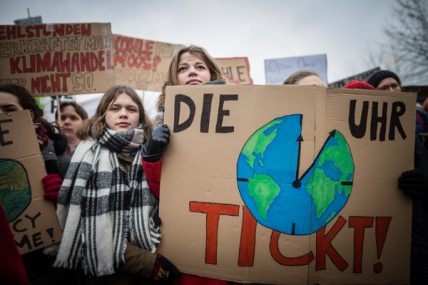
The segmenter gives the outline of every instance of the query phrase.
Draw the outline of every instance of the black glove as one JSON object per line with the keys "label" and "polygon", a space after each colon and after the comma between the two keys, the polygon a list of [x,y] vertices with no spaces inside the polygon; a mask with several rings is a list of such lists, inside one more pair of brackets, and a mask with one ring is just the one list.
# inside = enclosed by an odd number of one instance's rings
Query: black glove
{"label": "black glove", "polygon": [[143,159],[150,162],[154,162],[159,160],[169,142],[169,127],[165,124],[159,124],[154,127],[147,142],[143,145]]}
{"label": "black glove", "polygon": [[417,169],[407,171],[403,172],[399,178],[399,188],[407,195],[413,198],[428,198],[428,178],[427,174],[422,171]]}
{"label": "black glove", "polygon": [[46,160],[45,163],[46,172],[49,174],[58,174],[59,172],[57,160]]}
{"label": "black glove", "polygon": [[67,137],[65,137],[65,135],[57,133],[53,133],[51,140],[52,139],[54,143],[55,154],[58,156],[61,155],[65,153],[67,149],[68,143]]}

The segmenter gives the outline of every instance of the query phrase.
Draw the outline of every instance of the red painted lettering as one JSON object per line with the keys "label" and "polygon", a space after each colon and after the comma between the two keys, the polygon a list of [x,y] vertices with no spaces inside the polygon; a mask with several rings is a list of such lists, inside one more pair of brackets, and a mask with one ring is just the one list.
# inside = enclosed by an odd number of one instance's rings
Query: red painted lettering
{"label": "red painted lettering", "polygon": [[333,262],[339,270],[344,271],[348,267],[348,263],[344,259],[331,244],[332,241],[344,226],[347,221],[340,215],[328,233],[325,236],[325,227],[324,227],[317,231],[316,236],[316,271],[325,270],[326,268],[326,262],[325,258],[327,254]]}
{"label": "red painted lettering", "polygon": [[22,73],[22,69],[20,67],[20,61],[21,57],[16,57],[18,58],[9,58],[10,65],[10,69],[12,74],[18,73]]}
{"label": "red painted lettering", "polygon": [[238,266],[243,267],[249,266],[253,266],[254,262],[255,244],[256,232],[257,222],[250,212],[247,207],[243,206],[243,219],[241,231],[241,236],[240,240],[239,253]]}
{"label": "red painted lettering", "polygon": [[70,73],[55,73],[57,74],[43,75],[45,76],[36,77],[31,79],[31,92],[36,95],[43,95],[47,93],[51,93],[66,92],[68,91],[67,84],[67,80],[70,76]]}
{"label": "red painted lettering", "polygon": [[354,229],[354,258],[353,273],[362,273],[362,268],[363,246],[365,229],[373,226],[373,217],[349,217],[349,227]]}
{"label": "red painted lettering", "polygon": [[[391,219],[391,217],[376,217],[376,229],[375,227],[376,241],[377,255],[378,259],[380,258],[386,238],[390,223]],[[382,263],[378,262],[374,264],[373,269],[374,273],[379,273],[382,271],[383,267]]]}
{"label": "red painted lettering", "polygon": [[205,262],[208,264],[217,264],[217,252],[218,230],[218,226],[220,215],[239,216],[239,205],[222,204],[202,202],[197,202],[191,201],[189,204],[189,210],[192,212],[206,213],[206,243]]}
{"label": "red painted lettering", "polygon": [[312,251],[309,252],[301,256],[295,257],[287,257],[282,254],[281,253],[278,246],[278,241],[281,234],[281,233],[276,231],[272,231],[270,246],[270,249],[271,255],[275,261],[282,265],[290,266],[294,266],[307,265],[311,263],[314,258]]}

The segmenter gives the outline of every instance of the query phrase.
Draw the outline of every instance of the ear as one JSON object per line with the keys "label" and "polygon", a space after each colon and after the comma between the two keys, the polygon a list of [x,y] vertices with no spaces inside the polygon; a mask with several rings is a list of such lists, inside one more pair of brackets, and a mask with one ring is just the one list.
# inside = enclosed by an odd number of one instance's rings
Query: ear
{"label": "ear", "polygon": [[29,110],[31,115],[32,120],[34,121],[34,114],[33,110]]}

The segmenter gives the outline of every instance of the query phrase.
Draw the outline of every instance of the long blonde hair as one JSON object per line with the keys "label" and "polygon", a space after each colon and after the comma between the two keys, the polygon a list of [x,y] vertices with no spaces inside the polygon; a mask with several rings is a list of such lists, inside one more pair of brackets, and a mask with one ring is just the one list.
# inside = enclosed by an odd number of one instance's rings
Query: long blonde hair
{"label": "long blonde hair", "polygon": [[161,95],[159,97],[157,104],[157,109],[159,113],[163,110],[165,102],[165,90],[167,86],[179,85],[178,75],[178,71],[180,59],[181,55],[187,52],[200,58],[207,66],[211,76],[210,81],[214,80],[223,79],[220,69],[213,59],[204,48],[195,45],[191,45],[186,47],[181,48],[173,57],[170,64],[168,72],[167,79],[163,86]]}

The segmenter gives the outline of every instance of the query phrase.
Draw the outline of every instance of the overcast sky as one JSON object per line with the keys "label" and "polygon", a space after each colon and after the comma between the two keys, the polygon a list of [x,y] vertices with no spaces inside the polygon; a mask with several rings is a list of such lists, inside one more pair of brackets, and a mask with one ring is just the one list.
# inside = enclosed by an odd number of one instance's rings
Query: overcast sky
{"label": "overcast sky", "polygon": [[42,16],[43,23],[63,23],[108,22],[112,23],[112,32],[133,37],[184,45],[195,44],[206,48],[213,57],[249,57],[251,75],[255,84],[265,84],[264,59],[320,54],[327,54],[328,68],[328,81],[331,82],[376,67],[367,62],[367,53],[377,47],[379,42],[384,41],[384,28],[391,19],[393,0],[294,0],[212,0],[208,1],[200,0],[94,0],[90,1],[76,0],[0,0],[0,24],[13,24],[13,20],[27,17],[27,8],[29,8],[31,16]]}

